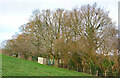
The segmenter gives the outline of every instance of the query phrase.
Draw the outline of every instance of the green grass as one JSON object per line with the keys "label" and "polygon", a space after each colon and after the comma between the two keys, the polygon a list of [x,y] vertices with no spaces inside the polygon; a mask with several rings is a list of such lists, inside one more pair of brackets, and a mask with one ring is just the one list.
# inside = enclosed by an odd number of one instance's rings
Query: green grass
{"label": "green grass", "polygon": [[22,59],[20,59],[4,55],[2,55],[2,76],[91,76],[91,75],[84,73],[73,71],[62,68],[58,68],[50,66],[40,64],[35,62]]}

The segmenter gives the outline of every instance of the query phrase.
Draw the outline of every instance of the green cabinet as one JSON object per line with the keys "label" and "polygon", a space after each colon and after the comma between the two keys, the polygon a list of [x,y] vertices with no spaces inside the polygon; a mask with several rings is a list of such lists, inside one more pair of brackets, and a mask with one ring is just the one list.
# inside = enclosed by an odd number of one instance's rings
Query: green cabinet
{"label": "green cabinet", "polygon": [[54,65],[54,57],[52,60],[51,57],[48,61],[48,65]]}

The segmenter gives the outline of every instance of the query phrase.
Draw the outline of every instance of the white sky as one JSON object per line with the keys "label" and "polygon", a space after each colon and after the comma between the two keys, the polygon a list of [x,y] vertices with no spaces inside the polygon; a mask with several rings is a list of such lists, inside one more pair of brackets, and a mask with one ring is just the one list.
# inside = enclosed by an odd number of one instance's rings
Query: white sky
{"label": "white sky", "polygon": [[13,37],[11,36],[15,34],[15,32],[19,32],[19,29],[18,28],[22,25],[28,22],[29,18],[32,13],[33,10],[39,8],[41,10],[46,9],[63,8],[67,9],[71,9],[75,7],[79,7],[83,5],[88,4],[88,3],[92,5],[93,4],[96,2],[98,6],[99,6],[105,10],[106,11],[110,11],[109,15],[113,20],[114,22],[118,23],[118,1],[120,1],[120,0],[0,0],[0,43],[4,40],[10,39]]}

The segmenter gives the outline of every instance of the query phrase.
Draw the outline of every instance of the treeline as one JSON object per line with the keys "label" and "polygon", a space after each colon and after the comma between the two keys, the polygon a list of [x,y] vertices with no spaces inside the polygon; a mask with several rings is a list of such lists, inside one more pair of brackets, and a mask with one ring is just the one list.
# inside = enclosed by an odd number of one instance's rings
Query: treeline
{"label": "treeline", "polygon": [[113,23],[111,18],[109,17],[109,13],[100,8],[95,5],[97,4],[91,5],[88,4],[76,9],[70,10],[59,9],[53,10],[52,11],[48,9],[46,10],[34,10],[30,18],[29,22],[21,26],[20,29],[21,33],[17,34],[13,36],[13,39],[5,41],[3,44],[4,44],[3,54],[12,55],[15,53],[18,54],[18,57],[30,60],[34,60],[31,58],[36,57],[36,58],[39,56],[43,57],[50,58],[51,56],[58,60],[58,64],[59,63],[59,59],[61,60],[61,64],[59,64],[59,67],[63,67],[72,70],[87,72],[94,74],[98,73],[99,76],[107,75],[111,76],[116,75],[118,75],[119,71],[118,56],[118,45],[117,47],[118,41],[117,43],[118,38],[117,36],[118,32],[116,28],[115,29],[115,24]]}

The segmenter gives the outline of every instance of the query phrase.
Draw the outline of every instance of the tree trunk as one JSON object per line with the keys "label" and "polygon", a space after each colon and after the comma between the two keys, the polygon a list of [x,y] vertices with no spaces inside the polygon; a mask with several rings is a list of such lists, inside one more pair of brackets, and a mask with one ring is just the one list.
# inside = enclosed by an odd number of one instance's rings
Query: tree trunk
{"label": "tree trunk", "polygon": [[85,72],[85,69],[83,67],[83,72]]}
{"label": "tree trunk", "polygon": [[23,59],[25,59],[25,56],[24,55],[19,53],[18,56],[18,58]]}
{"label": "tree trunk", "polygon": [[92,70],[90,68],[90,74],[92,74]]}
{"label": "tree trunk", "polygon": [[105,69],[105,78],[107,75],[107,71]]}
{"label": "tree trunk", "polygon": [[27,59],[27,60],[32,61],[32,56],[29,56]]}
{"label": "tree trunk", "polygon": [[96,72],[96,76],[98,76],[98,69]]}

